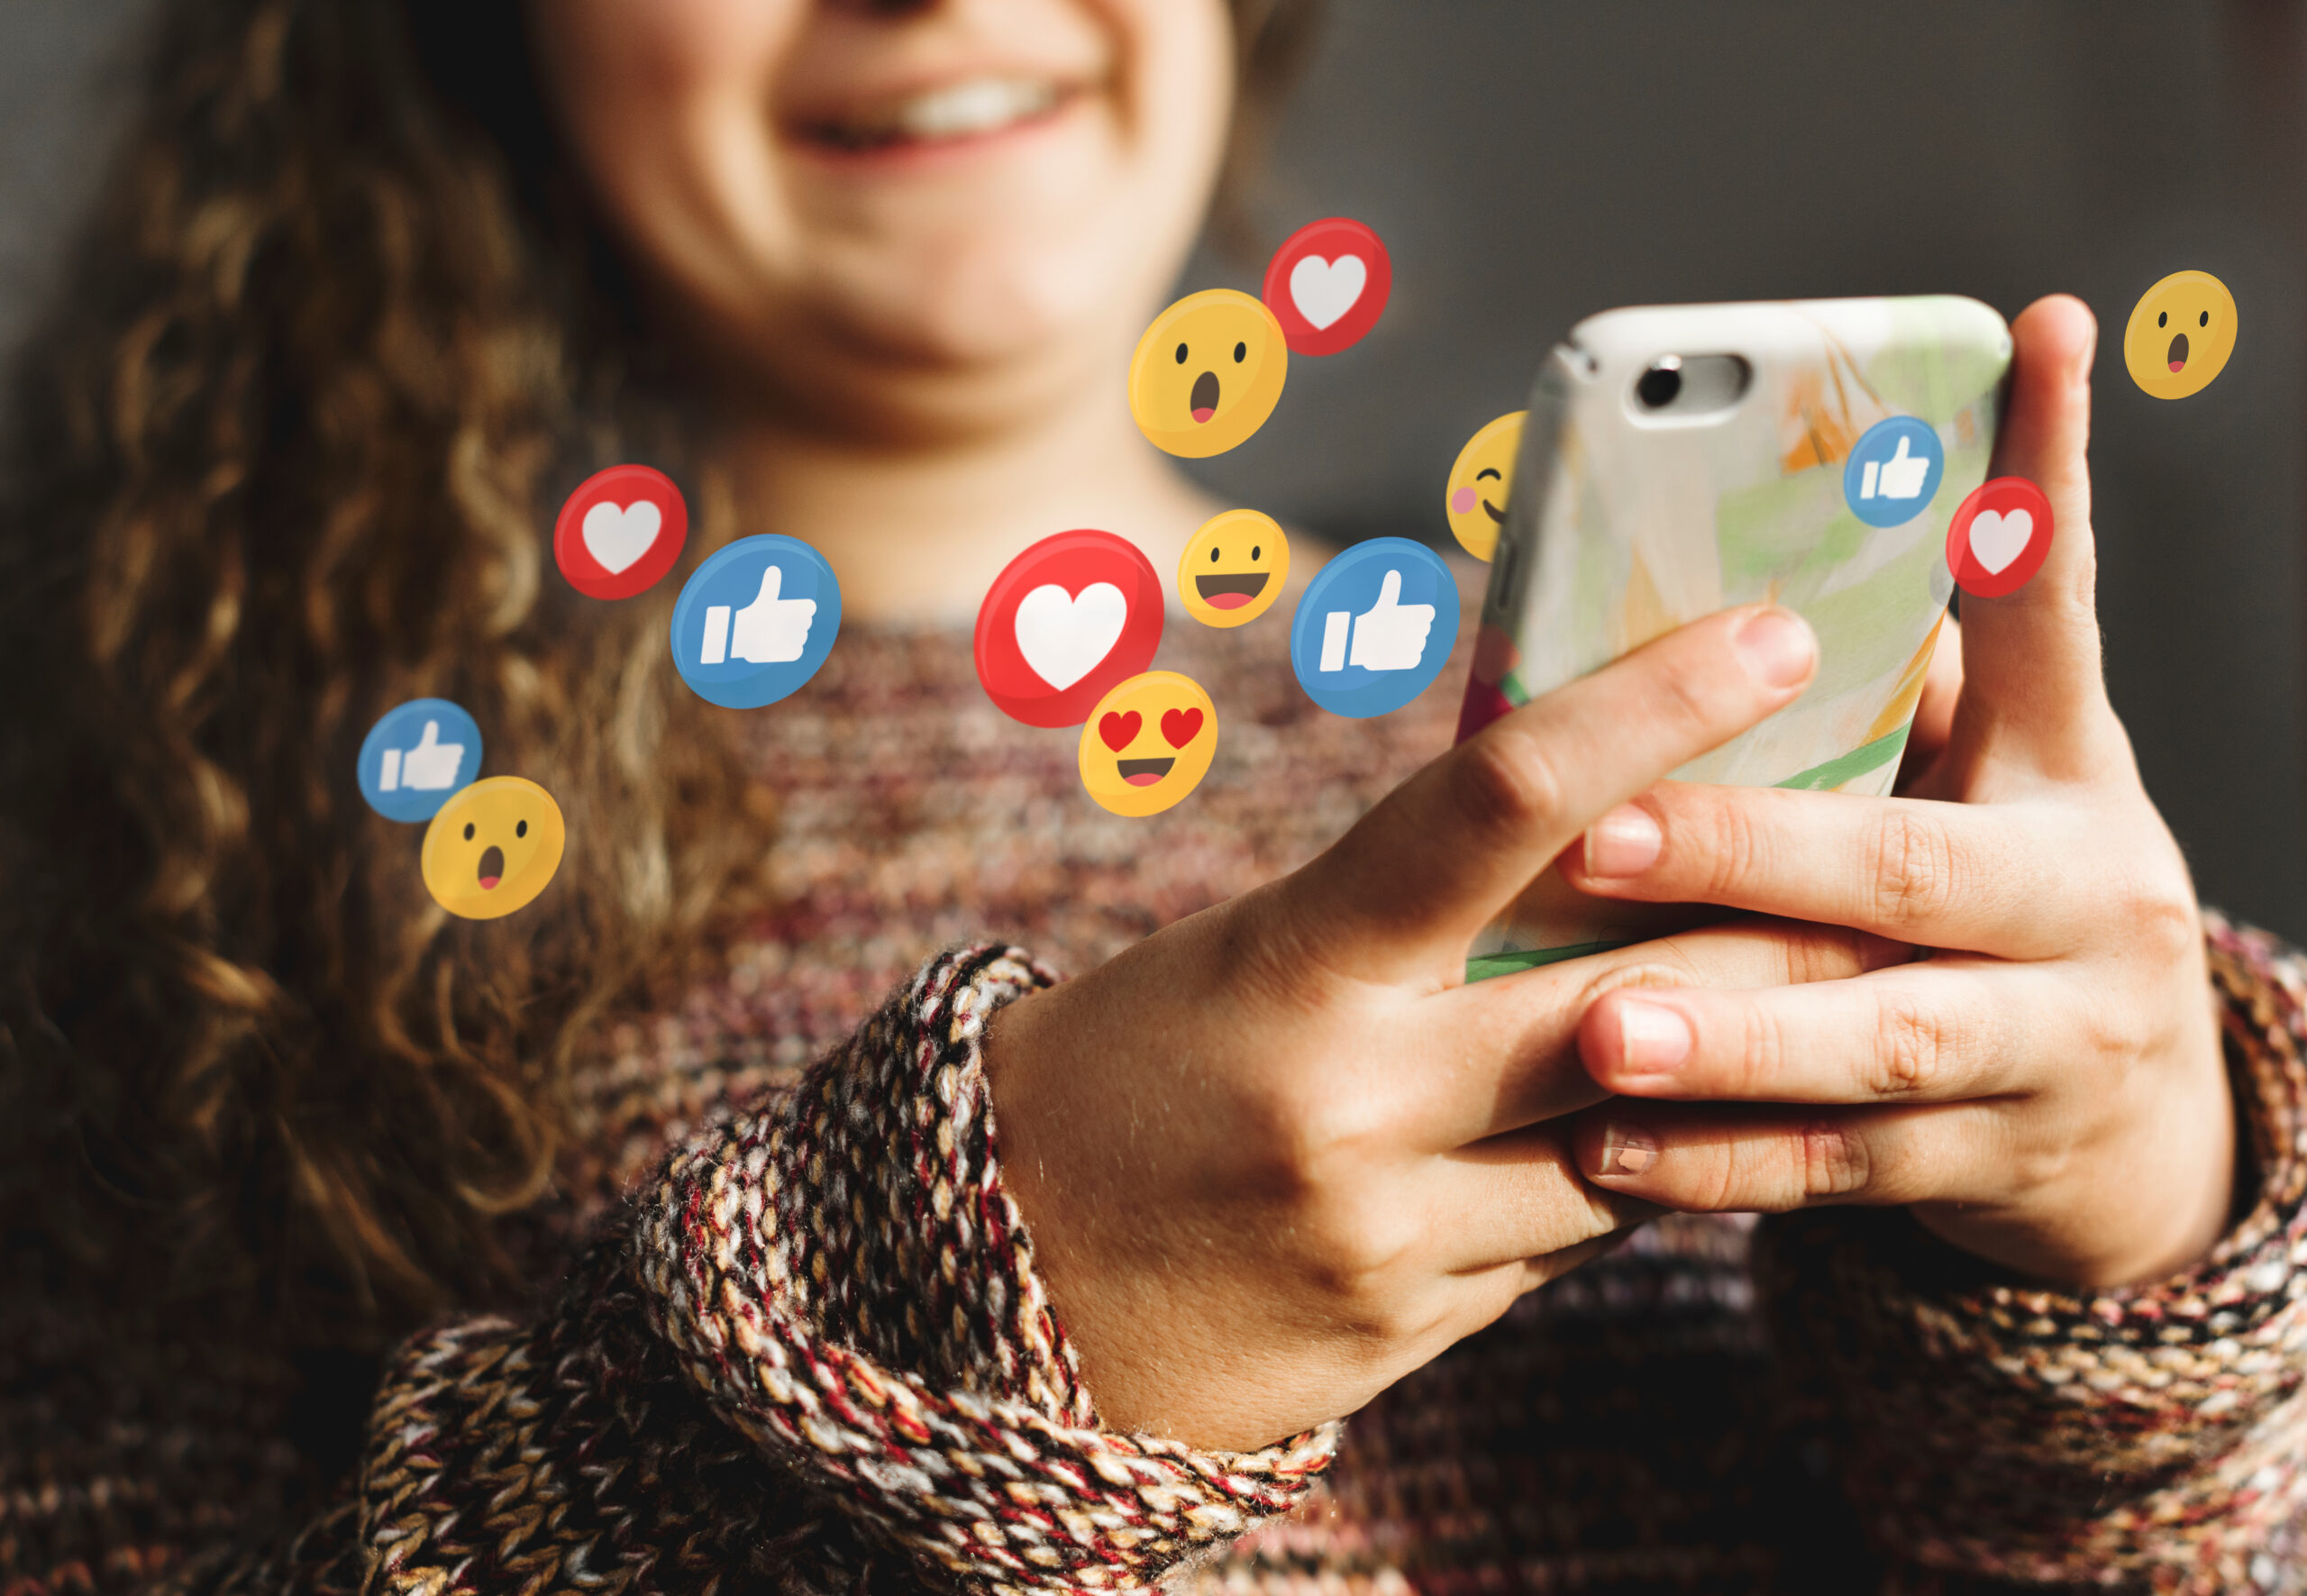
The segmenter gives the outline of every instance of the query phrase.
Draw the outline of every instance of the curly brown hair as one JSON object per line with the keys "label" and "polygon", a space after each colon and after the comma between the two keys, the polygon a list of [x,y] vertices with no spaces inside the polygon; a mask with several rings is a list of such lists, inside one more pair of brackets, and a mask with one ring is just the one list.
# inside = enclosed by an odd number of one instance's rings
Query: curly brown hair
{"label": "curly brown hair", "polygon": [[[621,605],[583,601],[544,570],[540,527],[561,495],[602,464],[642,459],[684,484],[696,518],[689,560],[727,537],[732,497],[705,461],[685,455],[679,386],[564,160],[534,79],[519,0],[169,0],[158,23],[141,106],[59,293],[17,364],[0,472],[0,676],[27,688],[0,749],[0,1198],[19,1283],[135,1278],[145,1311],[194,1311],[301,1340],[369,1348],[452,1300],[486,1300],[506,1288],[495,1218],[533,1200],[552,1177],[571,1056],[608,1012],[651,1000],[747,891],[771,834],[720,719],[675,682],[663,644],[676,579]],[[483,726],[489,769],[542,781],[566,811],[570,849],[546,900],[506,921],[454,922],[428,900],[415,867],[416,833],[370,813],[351,778],[364,730],[389,706],[421,695],[454,698]],[[1234,0],[1246,137],[1305,39],[1315,0]]]}

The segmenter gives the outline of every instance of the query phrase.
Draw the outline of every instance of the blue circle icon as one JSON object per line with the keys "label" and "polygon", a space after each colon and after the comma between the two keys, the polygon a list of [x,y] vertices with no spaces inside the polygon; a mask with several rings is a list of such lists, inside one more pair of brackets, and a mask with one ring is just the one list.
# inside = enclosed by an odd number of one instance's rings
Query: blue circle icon
{"label": "blue circle icon", "polygon": [[842,616],[839,586],[830,565],[810,546],[789,536],[761,534],[734,542],[707,559],[688,579],[674,607],[670,639],[677,670],[692,689],[711,703],[731,708],[757,708],[776,702],[801,688],[822,666],[834,646]]}
{"label": "blue circle icon", "polygon": [[1435,680],[1451,653],[1460,620],[1459,596],[1449,568],[1438,555],[1421,543],[1396,536],[1362,542],[1332,561],[1314,579],[1297,606],[1291,628],[1291,659],[1299,684],[1319,707],[1345,717],[1367,718],[1389,714],[1409,703]]}
{"label": "blue circle icon", "polygon": [[483,752],[481,735],[474,719],[458,704],[441,698],[423,698],[404,703],[380,717],[366,736],[358,758],[357,779],[362,796],[375,811],[391,820],[405,822],[429,821],[452,795],[479,778]]}
{"label": "blue circle icon", "polygon": [[1847,460],[1843,485],[1848,508],[1861,520],[1875,527],[1895,526],[1910,521],[1930,506],[1944,476],[1944,450],[1936,430],[1917,417],[1891,416],[1866,430]]}

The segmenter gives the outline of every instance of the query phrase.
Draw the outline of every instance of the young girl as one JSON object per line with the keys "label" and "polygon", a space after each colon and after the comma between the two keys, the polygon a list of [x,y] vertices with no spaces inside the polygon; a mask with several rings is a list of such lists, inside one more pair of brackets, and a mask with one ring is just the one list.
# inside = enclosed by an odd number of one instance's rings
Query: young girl
{"label": "young girl", "polygon": [[[2098,681],[2085,450],[2092,323],[2069,299],[2024,314],[2002,461],[2051,495],[2058,542],[2028,589],[1966,606],[1965,679],[1929,707],[1901,799],[1657,786],[1662,774],[1792,701],[1816,669],[1808,629],[1769,608],[1714,616],[1509,716],[1443,757],[1459,674],[1383,722],[1325,718],[1290,685],[1277,627],[1170,628],[1161,661],[1208,686],[1225,716],[1219,761],[1190,803],[1155,823],[1105,816],[1075,789],[1071,739],[999,718],[972,680],[966,622],[1006,560],[1049,531],[1108,526],[1168,570],[1211,505],[1139,441],[1123,403],[1125,364],[1308,20],[1295,0],[178,0],[164,6],[143,112],[17,385],[0,556],[0,643],[21,693],[0,775],[7,1291],[0,1299],[0,1589],[1058,1589],[1340,1576],[1399,1586],[2290,1589],[2300,1494],[2301,981],[2286,953],[2199,915]],[[351,777],[361,735],[385,709],[435,694],[473,712],[497,771],[540,781],[568,816],[569,857],[538,903],[503,921],[450,922],[424,894],[412,833],[367,812]],[[673,678],[665,628],[682,577],[734,535],[801,536],[839,573],[848,625],[820,678],[769,711],[710,710]],[[1692,935],[1466,988],[1467,939],[1556,854],[1587,890],[1757,911]],[[543,529],[592,469],[637,458],[671,471],[697,512],[685,563],[643,598],[588,600],[548,566]],[[1733,1211],[1783,1211],[1755,1261]]]}

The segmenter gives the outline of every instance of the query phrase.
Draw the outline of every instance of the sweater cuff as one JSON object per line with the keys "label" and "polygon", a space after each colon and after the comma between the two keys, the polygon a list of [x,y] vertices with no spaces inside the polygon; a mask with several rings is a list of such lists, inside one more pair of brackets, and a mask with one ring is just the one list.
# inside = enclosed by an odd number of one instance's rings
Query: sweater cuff
{"label": "sweater cuff", "polygon": [[1056,979],[1017,949],[978,945],[942,954],[787,1098],[676,1157],[634,1232],[635,1265],[652,1327],[710,1407],[770,1459],[931,1574],[987,1591],[1125,1588],[1150,1583],[1178,1561],[1293,1508],[1332,1457],[1336,1425],[1252,1454],[1205,1453],[1169,1440],[1102,1431],[1033,1263],[1033,1245],[1000,1180],[981,1046],[986,1021],[1001,1005]]}
{"label": "sweater cuff", "polygon": [[2244,1589],[2253,1568],[2293,1555],[2307,1485],[2307,962],[2270,938],[2205,914],[2210,967],[2221,1001],[2229,1071],[2243,1122],[2247,1206],[2242,1218],[2199,1265],[2165,1281],[2082,1296],[2025,1285],[1931,1236],[1901,1211],[1816,1210],[1766,1224],[1759,1263],[1786,1370],[1827,1431],[1846,1492],[1884,1551],[1929,1567],[2035,1583],[2151,1577],[2157,1591]]}

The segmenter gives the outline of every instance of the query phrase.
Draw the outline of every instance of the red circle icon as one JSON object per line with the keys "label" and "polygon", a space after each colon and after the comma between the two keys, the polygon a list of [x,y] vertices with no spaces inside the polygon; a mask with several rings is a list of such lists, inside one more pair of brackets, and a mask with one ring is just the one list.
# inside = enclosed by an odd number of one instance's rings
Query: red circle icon
{"label": "red circle icon", "polygon": [[1277,250],[1264,277],[1262,297],[1282,328],[1291,353],[1321,357],[1340,352],[1359,342],[1380,319],[1391,294],[1391,260],[1379,236],[1363,223],[1346,218],[1329,218],[1303,226]]}
{"label": "red circle icon", "polygon": [[2054,529],[2052,509],[2044,493],[2028,479],[2004,476],[1984,483],[1964,500],[1950,521],[1946,549],[1947,564],[1964,593],[1981,597],[2002,597],[2016,591],[2039,570],[2050,548]]}
{"label": "red circle icon", "polygon": [[1081,725],[1099,700],[1117,683],[1144,672],[1160,643],[1164,621],[1163,586],[1150,561],[1133,543],[1111,533],[1081,528],[1041,539],[1012,561],[994,581],[979,611],[974,635],[975,667],[986,693],[1004,713],[1026,725],[1052,728]]}
{"label": "red circle icon", "polygon": [[606,469],[588,479],[569,497],[557,518],[553,543],[556,563],[570,584],[589,597],[621,600],[645,592],[670,570],[685,543],[688,519],[685,500],[668,477],[646,465],[625,464]]}

